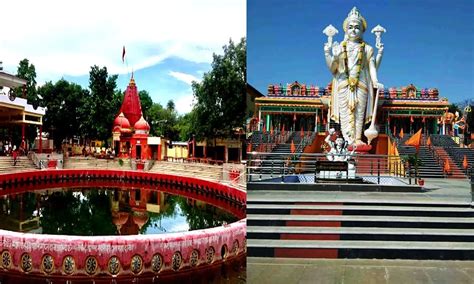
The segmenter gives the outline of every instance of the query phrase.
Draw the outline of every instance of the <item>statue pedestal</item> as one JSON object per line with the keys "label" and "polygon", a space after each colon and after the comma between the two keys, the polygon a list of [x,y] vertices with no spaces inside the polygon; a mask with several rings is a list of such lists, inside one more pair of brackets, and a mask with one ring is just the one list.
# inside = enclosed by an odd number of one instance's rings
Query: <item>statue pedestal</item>
{"label": "statue pedestal", "polygon": [[[360,145],[356,147],[355,153],[360,154],[366,154],[372,149],[372,145],[367,145],[363,144],[365,145]],[[349,146],[348,147],[348,151],[352,151],[353,150],[353,146],[351,145]]]}
{"label": "statue pedestal", "polygon": [[355,179],[356,177],[356,172],[354,167],[353,169],[349,169],[346,174],[346,171],[321,171],[317,177],[319,179],[331,180],[334,179]]}

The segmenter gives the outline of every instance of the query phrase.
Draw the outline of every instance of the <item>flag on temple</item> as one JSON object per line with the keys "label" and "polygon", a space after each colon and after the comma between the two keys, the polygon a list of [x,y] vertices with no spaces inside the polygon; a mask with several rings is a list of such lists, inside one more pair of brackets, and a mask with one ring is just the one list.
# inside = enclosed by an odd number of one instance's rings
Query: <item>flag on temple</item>
{"label": "flag on temple", "polygon": [[125,50],[125,46],[123,46],[122,55],[122,62],[124,62],[125,55],[126,51]]}
{"label": "flag on temple", "polygon": [[396,135],[396,126],[394,126],[393,135],[397,136]]}
{"label": "flag on temple", "polygon": [[418,153],[421,141],[421,137],[422,131],[420,128],[420,130],[407,140],[404,144],[405,145],[410,146],[410,145],[415,147],[416,148],[416,152]]}
{"label": "flag on temple", "polygon": [[446,174],[449,174],[451,170],[449,163],[449,162],[448,158],[445,158],[445,161],[443,169]]}
{"label": "flag on temple", "polygon": [[404,137],[403,127],[400,131],[399,137],[402,138]]}
{"label": "flag on temple", "polygon": [[396,154],[396,149],[397,145],[395,141],[392,145],[392,147],[391,147],[389,155],[391,156],[395,156]]}
{"label": "flag on temple", "polygon": [[304,136],[304,132],[303,128],[301,128],[300,135],[301,138],[305,137]]}
{"label": "flag on temple", "polygon": [[410,122],[413,123],[414,123],[414,119],[412,115],[410,118]]}
{"label": "flag on temple", "polygon": [[296,121],[296,114],[294,114],[293,119],[293,121]]}
{"label": "flag on temple", "polygon": [[285,125],[283,124],[282,126],[281,135],[284,135],[285,129]]}
{"label": "flag on temple", "polygon": [[273,124],[272,126],[271,124],[270,133],[272,137],[274,133],[274,131]]}
{"label": "flag on temple", "polygon": [[264,124],[263,129],[263,134],[266,134],[266,126]]}
{"label": "flag on temple", "polygon": [[425,123],[425,117],[423,117],[422,120],[423,123]]}
{"label": "flag on temple", "polygon": [[250,142],[247,146],[247,153],[251,152],[252,150],[252,143]]}
{"label": "flag on temple", "polygon": [[426,145],[429,146],[431,146],[432,145],[430,137],[429,136],[426,142]]}
{"label": "flag on temple", "polygon": [[468,156],[464,155],[463,164],[463,168],[466,169],[468,168],[468,162],[467,157]]}
{"label": "flag on temple", "polygon": [[291,146],[290,147],[291,153],[295,153],[296,150],[293,140],[291,142]]}

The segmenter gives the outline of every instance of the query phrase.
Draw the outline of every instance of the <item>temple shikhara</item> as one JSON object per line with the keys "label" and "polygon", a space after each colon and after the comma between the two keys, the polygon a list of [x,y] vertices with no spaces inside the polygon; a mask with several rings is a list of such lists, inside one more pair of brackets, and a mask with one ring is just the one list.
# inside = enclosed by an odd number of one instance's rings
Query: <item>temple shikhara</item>
{"label": "temple shikhara", "polygon": [[149,137],[150,126],[144,118],[139,97],[133,74],[126,89],[121,108],[117,116],[114,121],[112,133],[113,135],[114,150],[118,157],[145,160],[151,159],[152,157],[157,158],[161,156],[161,139],[158,137]]}

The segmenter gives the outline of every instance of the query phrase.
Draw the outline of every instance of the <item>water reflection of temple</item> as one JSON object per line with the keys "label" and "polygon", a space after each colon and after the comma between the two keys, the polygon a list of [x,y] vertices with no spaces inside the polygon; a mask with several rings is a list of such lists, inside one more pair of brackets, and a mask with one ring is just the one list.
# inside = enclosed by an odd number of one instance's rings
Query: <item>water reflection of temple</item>
{"label": "water reflection of temple", "polygon": [[165,200],[166,193],[162,192],[145,190],[143,189],[132,189],[124,191],[124,190],[115,189],[113,195],[111,198],[111,206],[113,222],[117,228],[118,233],[122,235],[132,235],[139,234],[144,226],[149,220],[149,212],[158,214],[167,209],[168,205],[164,202]]}

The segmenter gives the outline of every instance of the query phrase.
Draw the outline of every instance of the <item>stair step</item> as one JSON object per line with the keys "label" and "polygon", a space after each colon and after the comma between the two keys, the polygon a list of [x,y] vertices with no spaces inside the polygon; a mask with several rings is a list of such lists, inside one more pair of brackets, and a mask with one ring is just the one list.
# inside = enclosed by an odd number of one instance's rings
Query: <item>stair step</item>
{"label": "stair step", "polygon": [[252,209],[283,209],[320,210],[361,210],[386,211],[407,211],[442,212],[449,212],[470,213],[474,214],[474,210],[468,207],[433,207],[411,206],[388,206],[366,205],[356,206],[358,205],[316,205],[294,204],[253,204],[249,203],[251,204],[247,204],[247,210]]}
{"label": "stair step", "polygon": [[416,235],[427,236],[427,235],[434,236],[474,236],[474,230],[470,229],[442,229],[434,228],[436,229],[416,228],[395,228],[373,227],[312,227],[290,226],[247,226],[247,234],[261,233],[272,234],[349,234],[374,235],[411,235],[418,236]]}
{"label": "stair step", "polygon": [[365,241],[343,240],[326,240],[322,241],[316,240],[285,240],[263,239],[249,239],[247,242],[247,248],[251,249],[260,247],[277,248],[291,248],[314,249],[372,249],[395,250],[451,250],[474,251],[474,242],[419,242],[413,241],[409,242],[397,241]]}
{"label": "stair step", "polygon": [[474,217],[419,217],[409,216],[411,217],[403,216],[373,216],[343,215],[290,215],[260,214],[247,214],[247,221],[324,221],[347,222],[387,222],[426,223],[444,223],[449,224],[453,223],[474,224]]}

